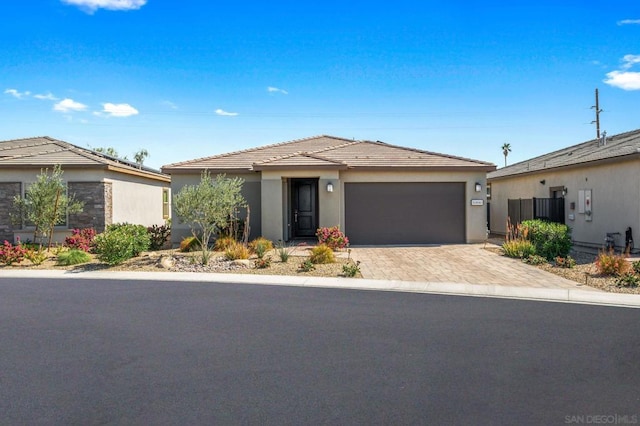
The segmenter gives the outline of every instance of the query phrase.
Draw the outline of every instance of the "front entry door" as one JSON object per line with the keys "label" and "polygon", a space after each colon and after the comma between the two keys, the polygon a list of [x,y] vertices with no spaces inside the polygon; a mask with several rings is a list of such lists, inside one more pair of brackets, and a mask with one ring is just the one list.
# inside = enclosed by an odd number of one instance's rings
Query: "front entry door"
{"label": "front entry door", "polygon": [[292,182],[292,207],[291,214],[293,234],[292,238],[303,238],[314,237],[317,229],[317,197],[318,181],[314,179],[294,179]]}

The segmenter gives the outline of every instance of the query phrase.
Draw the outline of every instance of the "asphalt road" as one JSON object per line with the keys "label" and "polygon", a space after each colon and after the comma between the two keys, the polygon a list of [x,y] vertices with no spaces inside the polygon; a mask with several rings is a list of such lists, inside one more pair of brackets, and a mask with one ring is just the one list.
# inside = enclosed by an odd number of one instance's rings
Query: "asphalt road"
{"label": "asphalt road", "polygon": [[452,296],[308,288],[173,282],[0,279],[0,424],[156,424],[433,424],[597,424],[597,420],[640,423],[640,310],[635,309]]}

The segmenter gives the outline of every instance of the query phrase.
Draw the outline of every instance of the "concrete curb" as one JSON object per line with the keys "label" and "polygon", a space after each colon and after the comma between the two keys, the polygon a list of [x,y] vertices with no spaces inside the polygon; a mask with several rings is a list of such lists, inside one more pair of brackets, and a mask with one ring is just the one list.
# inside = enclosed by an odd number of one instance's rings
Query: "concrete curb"
{"label": "concrete curb", "polygon": [[12,270],[2,272],[0,279],[8,278],[85,279],[99,280],[106,279],[158,281],[208,282],[241,284],[311,287],[363,290],[408,292],[432,294],[453,295],[547,301],[635,308],[640,308],[640,295],[615,293],[610,293],[594,290],[550,288],[536,288],[516,287],[488,284],[453,283],[441,282],[413,282],[409,281],[311,277],[237,274],[175,272],[107,272],[99,271],[81,272],[50,270]]}

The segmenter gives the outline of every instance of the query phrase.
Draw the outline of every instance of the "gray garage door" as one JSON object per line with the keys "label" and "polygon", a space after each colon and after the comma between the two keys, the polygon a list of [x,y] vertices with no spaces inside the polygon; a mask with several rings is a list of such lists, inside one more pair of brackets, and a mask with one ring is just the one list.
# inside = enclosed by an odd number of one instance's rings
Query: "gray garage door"
{"label": "gray garage door", "polygon": [[359,245],[428,244],[451,243],[465,243],[465,184],[458,182],[445,182],[443,183],[345,183],[345,231],[352,244]]}

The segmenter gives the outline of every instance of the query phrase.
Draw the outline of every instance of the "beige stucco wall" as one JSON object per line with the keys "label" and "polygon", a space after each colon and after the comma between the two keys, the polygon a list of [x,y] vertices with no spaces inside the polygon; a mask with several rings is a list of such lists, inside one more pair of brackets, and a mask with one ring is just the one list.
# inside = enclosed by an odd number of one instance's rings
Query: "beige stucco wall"
{"label": "beige stucco wall", "polygon": [[[318,223],[320,227],[340,225],[340,210],[342,203],[339,175],[338,170],[299,171],[282,170],[278,171],[262,171],[262,225],[263,235],[267,238],[274,241],[288,239],[290,226],[290,219],[288,213],[288,179],[303,178],[318,179]],[[330,193],[326,191],[326,187],[329,182],[333,183],[334,192]]]}
{"label": "beige stucco wall", "polygon": [[[627,161],[621,162],[587,166],[569,169],[542,172],[523,176],[491,180],[491,197],[490,202],[491,232],[506,233],[507,207],[507,199],[540,197],[545,198],[550,197],[550,187],[564,187],[568,189],[565,198],[565,223],[572,228],[572,236],[575,243],[599,247],[603,245],[605,234],[609,232],[620,232],[622,236],[618,238],[618,245],[623,245],[625,229],[630,226],[633,230],[636,241],[640,241],[640,161]],[[587,221],[585,214],[578,213],[578,190],[592,190],[592,221]],[[575,210],[570,209],[571,203],[575,203]],[[539,182],[545,181],[544,185]]]}
{"label": "beige stucco wall", "polygon": [[111,182],[113,194],[112,202],[113,214],[113,223],[121,223],[125,222],[147,226],[156,225],[163,225],[166,219],[163,216],[163,189],[170,188],[170,184],[141,178],[132,176],[128,176],[123,180],[123,176],[115,173],[110,173],[104,181]]}

